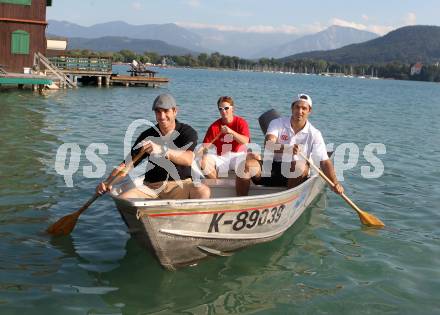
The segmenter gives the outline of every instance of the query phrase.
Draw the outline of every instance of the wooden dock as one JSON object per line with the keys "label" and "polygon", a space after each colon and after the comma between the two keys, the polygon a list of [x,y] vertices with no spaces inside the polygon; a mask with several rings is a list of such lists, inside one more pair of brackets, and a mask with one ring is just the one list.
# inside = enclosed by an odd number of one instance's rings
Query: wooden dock
{"label": "wooden dock", "polygon": [[169,82],[168,78],[155,77],[156,72],[148,69],[142,64],[134,61],[131,65],[130,75],[120,75],[112,72],[112,62],[110,58],[102,57],[85,57],[63,56],[49,57],[51,62],[58,70],[71,79],[74,84],[80,82],[84,84],[88,84],[100,86],[104,85],[108,86],[113,85],[120,85],[128,87],[133,86],[138,86],[155,87],[160,86]]}
{"label": "wooden dock", "polygon": [[45,87],[43,86],[52,84],[52,80],[46,76],[40,75],[31,74],[11,73],[0,73],[0,87],[5,86],[7,87],[16,85],[19,89],[23,89],[25,85],[26,86],[30,86],[34,90],[38,89],[41,91]]}
{"label": "wooden dock", "polygon": [[156,87],[165,84],[169,82],[168,78],[155,77],[139,76],[117,75],[112,75],[110,78],[110,84],[113,85],[123,85],[127,87],[132,86],[137,86]]}

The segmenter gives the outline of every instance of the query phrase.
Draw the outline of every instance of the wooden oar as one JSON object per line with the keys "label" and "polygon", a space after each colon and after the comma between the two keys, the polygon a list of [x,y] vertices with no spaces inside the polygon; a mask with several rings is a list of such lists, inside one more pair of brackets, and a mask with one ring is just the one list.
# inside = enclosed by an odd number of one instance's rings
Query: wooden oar
{"label": "wooden oar", "polygon": [[202,145],[196,153],[196,157],[197,156],[201,153],[204,151],[203,150],[207,149],[220,137],[223,133],[221,132],[215,136],[213,140],[212,140],[208,143],[206,145]]}
{"label": "wooden oar", "polygon": [[[359,217],[362,224],[372,227],[380,228],[386,225],[379,219],[373,215],[365,211],[360,209],[356,204],[345,195],[343,192],[340,196],[356,211]],[[332,188],[336,185],[313,163],[312,159],[307,158],[300,150],[299,155],[307,161],[319,174]]]}
{"label": "wooden oar", "polygon": [[[79,217],[93,202],[102,195],[95,193],[80,209],[70,214],[63,217],[54,223],[46,230],[49,234],[56,235],[67,235],[71,233],[74,228]],[[121,175],[126,174],[137,161],[142,157],[145,152],[142,148],[139,153],[134,157],[132,161],[121,170],[114,176],[110,178],[106,186],[111,186]]]}

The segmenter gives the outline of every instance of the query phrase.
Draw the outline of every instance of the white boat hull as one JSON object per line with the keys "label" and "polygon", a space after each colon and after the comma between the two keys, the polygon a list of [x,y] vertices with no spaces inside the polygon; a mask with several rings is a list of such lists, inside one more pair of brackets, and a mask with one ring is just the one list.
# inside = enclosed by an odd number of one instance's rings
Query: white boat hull
{"label": "white boat hull", "polygon": [[209,256],[228,256],[232,252],[248,246],[273,240],[279,237],[290,227],[294,224],[304,211],[323,189],[325,184],[319,176],[314,175],[301,185],[292,189],[286,190],[275,188],[253,186],[249,197],[215,197],[234,192],[233,185],[212,185],[211,189],[214,193],[214,198],[207,200],[149,200],[133,199],[127,200],[118,198],[118,194],[125,189],[112,191],[112,197],[131,234],[144,246],[154,252],[162,266],[169,270],[195,263]]}

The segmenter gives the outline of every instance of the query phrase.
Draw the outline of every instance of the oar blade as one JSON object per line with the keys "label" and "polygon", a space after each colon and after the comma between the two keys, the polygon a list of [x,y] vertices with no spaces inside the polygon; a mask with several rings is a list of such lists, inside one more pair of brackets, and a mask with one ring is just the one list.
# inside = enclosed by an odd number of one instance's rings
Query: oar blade
{"label": "oar blade", "polygon": [[362,210],[357,212],[362,223],[363,224],[370,227],[381,228],[383,228],[385,225],[380,219],[373,215],[367,212]]}
{"label": "oar blade", "polygon": [[64,216],[49,227],[48,227],[46,231],[50,234],[55,236],[66,235],[70,234],[74,228],[78,219],[80,212],[78,211],[71,214]]}

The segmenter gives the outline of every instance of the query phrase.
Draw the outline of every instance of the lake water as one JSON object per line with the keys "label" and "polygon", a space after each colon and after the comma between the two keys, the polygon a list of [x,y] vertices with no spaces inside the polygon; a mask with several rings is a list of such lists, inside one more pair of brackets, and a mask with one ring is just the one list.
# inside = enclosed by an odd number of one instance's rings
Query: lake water
{"label": "lake water", "polygon": [[[265,73],[179,69],[164,69],[159,75],[171,78],[171,84],[162,88],[89,87],[50,92],[43,96],[27,91],[0,91],[0,314],[170,314],[174,313],[197,314],[440,314],[440,233],[438,229],[440,208],[440,85],[431,83],[341,78]],[[360,207],[382,219],[388,227],[379,231],[362,227],[356,214],[337,196],[328,190],[306,211],[299,221],[278,240],[240,251],[231,257],[206,260],[195,266],[172,272],[164,271],[152,256],[131,239],[110,197],[102,197],[84,213],[70,237],[50,238],[44,231],[46,227],[60,217],[76,210],[92,195],[99,178],[86,178],[83,168],[91,165],[84,153],[91,143],[105,143],[109,153],[100,155],[105,162],[107,172],[123,158],[123,138],[128,125],[138,118],[154,119],[150,108],[154,98],[162,92],[172,92],[180,106],[179,119],[192,124],[202,137],[209,123],[218,117],[215,100],[221,95],[232,95],[236,102],[236,113],[249,120],[253,140],[260,144],[263,138],[257,122],[258,116],[270,107],[288,115],[292,98],[300,92],[311,93],[314,105],[310,121],[322,132],[327,143],[333,143],[335,148],[344,143],[354,143],[359,149],[359,157],[355,166],[343,173],[346,192]],[[72,180],[73,187],[67,187],[63,177],[55,171],[55,156],[62,143],[77,143],[81,151],[79,167]],[[383,162],[384,172],[379,178],[363,178],[360,167],[371,166],[362,153],[369,143],[383,143],[387,154],[376,155]]]}

